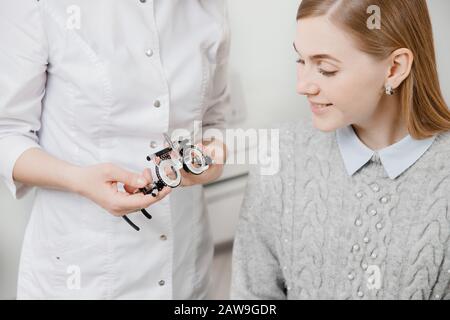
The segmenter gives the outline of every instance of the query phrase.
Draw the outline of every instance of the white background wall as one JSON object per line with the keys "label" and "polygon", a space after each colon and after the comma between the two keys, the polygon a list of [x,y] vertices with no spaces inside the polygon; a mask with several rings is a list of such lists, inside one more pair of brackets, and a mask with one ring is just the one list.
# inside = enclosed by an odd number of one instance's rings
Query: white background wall
{"label": "white background wall", "polygon": [[[283,120],[309,116],[308,107],[303,98],[298,97],[295,92],[296,72],[295,55],[292,48],[295,32],[295,18],[299,0],[228,0],[232,35],[231,75],[234,104],[241,106],[240,114],[246,117],[242,126],[263,127],[273,121],[278,122]],[[18,263],[23,233],[30,210],[32,195],[20,201],[14,201],[3,185],[0,183],[0,299],[14,298]],[[428,0],[435,28],[436,43],[441,83],[446,99],[450,103],[450,62],[448,58],[450,51],[450,38],[447,31],[450,27],[450,0]]]}
{"label": "white background wall", "polygon": [[[296,16],[299,0],[228,0],[232,36],[230,73],[232,81],[233,97],[243,112],[248,113],[244,125],[260,127],[273,121],[277,122],[287,119],[291,119],[308,114],[307,106],[302,104],[303,99],[297,96],[295,89],[296,81],[296,62],[297,58],[292,45],[295,38],[296,26]],[[241,93],[245,94],[242,100]],[[243,99],[244,106],[240,103]]]}

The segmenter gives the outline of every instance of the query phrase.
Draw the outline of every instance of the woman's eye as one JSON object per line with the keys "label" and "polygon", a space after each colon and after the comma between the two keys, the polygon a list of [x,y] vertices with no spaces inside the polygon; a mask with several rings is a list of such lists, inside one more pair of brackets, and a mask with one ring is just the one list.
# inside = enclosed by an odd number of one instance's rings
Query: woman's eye
{"label": "woman's eye", "polygon": [[319,69],[319,73],[323,75],[324,76],[328,77],[332,77],[332,76],[336,75],[337,71],[333,71],[333,72],[326,71],[322,69]]}
{"label": "woman's eye", "polygon": [[305,61],[304,60],[300,58],[300,60],[299,58],[296,62],[301,64],[304,65],[305,63]]}

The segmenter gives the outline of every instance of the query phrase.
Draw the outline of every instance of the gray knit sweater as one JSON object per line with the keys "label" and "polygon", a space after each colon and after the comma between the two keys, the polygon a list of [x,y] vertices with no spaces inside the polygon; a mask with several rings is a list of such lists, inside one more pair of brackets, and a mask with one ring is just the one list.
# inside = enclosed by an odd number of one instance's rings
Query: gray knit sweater
{"label": "gray knit sweater", "polygon": [[353,176],[347,175],[334,133],[323,133],[315,129],[308,123],[301,122],[284,126],[280,131],[281,171],[273,176],[260,176],[257,167],[251,172],[234,245],[231,298],[236,299],[450,299],[450,133],[440,135],[424,155],[410,168],[393,181],[388,177],[377,155]]}

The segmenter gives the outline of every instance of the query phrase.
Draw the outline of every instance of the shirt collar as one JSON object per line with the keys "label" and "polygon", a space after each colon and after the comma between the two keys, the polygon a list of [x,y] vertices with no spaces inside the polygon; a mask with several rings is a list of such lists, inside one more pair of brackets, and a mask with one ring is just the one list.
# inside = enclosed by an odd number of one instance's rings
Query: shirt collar
{"label": "shirt collar", "polygon": [[351,176],[354,174],[370,160],[378,155],[384,168],[390,179],[394,180],[414,164],[428,150],[435,140],[436,136],[422,140],[415,140],[409,135],[400,141],[390,146],[378,151],[373,151],[361,142],[351,125],[337,130],[337,141],[347,172]]}

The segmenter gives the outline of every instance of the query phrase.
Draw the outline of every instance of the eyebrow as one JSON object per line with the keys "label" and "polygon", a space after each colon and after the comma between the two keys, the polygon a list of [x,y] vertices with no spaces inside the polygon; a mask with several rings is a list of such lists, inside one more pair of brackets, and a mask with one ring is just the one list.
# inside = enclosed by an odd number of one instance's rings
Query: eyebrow
{"label": "eyebrow", "polygon": [[[324,59],[332,60],[339,63],[343,63],[341,61],[328,54],[318,54],[314,55],[309,57],[309,58],[314,61],[315,60],[326,60]],[[301,55],[296,47],[295,43],[294,41],[293,46],[296,52],[300,55]]]}

